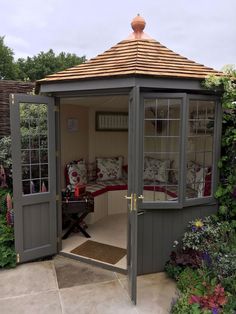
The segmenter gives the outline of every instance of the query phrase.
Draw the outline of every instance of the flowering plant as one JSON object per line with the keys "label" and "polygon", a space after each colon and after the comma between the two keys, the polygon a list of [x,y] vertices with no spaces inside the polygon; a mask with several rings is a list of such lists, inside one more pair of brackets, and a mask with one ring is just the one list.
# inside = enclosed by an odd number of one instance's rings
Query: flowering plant
{"label": "flowering plant", "polygon": [[208,309],[214,311],[213,313],[218,313],[227,302],[227,297],[223,287],[222,288],[221,284],[217,284],[215,287],[207,286],[206,284],[206,293],[203,295],[192,294],[189,299],[189,304],[198,303],[202,309]]}

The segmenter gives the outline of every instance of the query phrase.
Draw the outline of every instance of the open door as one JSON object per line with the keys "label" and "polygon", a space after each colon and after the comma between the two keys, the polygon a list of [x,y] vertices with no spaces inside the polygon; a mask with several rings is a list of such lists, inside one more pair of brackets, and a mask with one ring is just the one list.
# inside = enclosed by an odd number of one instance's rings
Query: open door
{"label": "open door", "polygon": [[56,178],[55,145],[55,123],[54,100],[50,97],[35,96],[20,94],[12,94],[10,101],[11,131],[12,141],[13,179],[14,220],[15,236],[15,245],[18,262],[24,262],[46,256],[55,254],[57,251],[57,226],[56,203]]}
{"label": "open door", "polygon": [[138,128],[139,113],[137,109],[139,108],[139,87],[134,87],[130,93],[129,108],[129,148],[128,163],[129,167],[128,170],[128,193],[127,197],[128,207],[128,233],[127,241],[128,239],[127,248],[127,259],[128,275],[129,291],[130,297],[133,303],[136,304],[137,298],[137,245],[138,225],[137,214],[138,216],[137,206],[138,202],[137,201],[137,171],[138,167],[137,160],[136,156],[139,149]]}

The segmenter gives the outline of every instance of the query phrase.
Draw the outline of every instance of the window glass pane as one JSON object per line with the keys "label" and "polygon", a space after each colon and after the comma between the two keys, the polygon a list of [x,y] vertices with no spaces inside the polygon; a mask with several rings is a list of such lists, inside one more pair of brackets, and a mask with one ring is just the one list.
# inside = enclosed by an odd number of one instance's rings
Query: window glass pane
{"label": "window glass pane", "polygon": [[22,164],[29,164],[30,162],[30,150],[22,150],[21,153],[21,160]]}
{"label": "window glass pane", "polygon": [[215,104],[213,101],[199,100],[190,100],[189,107],[188,127],[187,142],[187,163],[186,186],[186,198],[188,199],[206,197],[212,195],[211,187],[212,183],[211,173],[213,158],[213,144],[214,126]]}
{"label": "window glass pane", "polygon": [[30,141],[30,139],[28,135],[25,135],[21,137],[21,148],[24,149],[29,149]]}
{"label": "window glass pane", "polygon": [[20,103],[20,121],[21,143],[21,150],[22,172],[22,184],[23,194],[44,193],[48,191],[48,152],[47,148],[48,140],[48,110],[47,105],[42,104]]}
{"label": "window glass pane", "polygon": [[182,103],[182,99],[162,99],[156,98],[154,99],[146,99],[144,102],[144,135],[143,139],[144,143],[143,184],[143,188],[144,202],[150,202],[178,201],[179,154],[180,144],[180,107]]}
{"label": "window glass pane", "polygon": [[39,136],[37,135],[32,137],[31,138],[31,148],[34,149],[34,148],[37,149],[39,148]]}
{"label": "window glass pane", "polygon": [[22,176],[23,180],[28,179],[30,179],[30,166],[23,166],[22,169]]}
{"label": "window glass pane", "polygon": [[43,178],[48,177],[48,164],[42,164],[41,167],[41,173],[40,177]]}
{"label": "window glass pane", "polygon": [[39,165],[32,165],[31,168],[31,178],[36,179],[34,178],[39,178]]}
{"label": "window glass pane", "polygon": [[33,150],[33,149],[30,151],[31,155],[31,164],[36,164],[34,163],[38,164],[39,162],[39,150]]}
{"label": "window glass pane", "polygon": [[27,181],[22,181],[22,186],[23,194],[27,195],[25,194],[31,194],[30,187],[30,180],[25,180]]}

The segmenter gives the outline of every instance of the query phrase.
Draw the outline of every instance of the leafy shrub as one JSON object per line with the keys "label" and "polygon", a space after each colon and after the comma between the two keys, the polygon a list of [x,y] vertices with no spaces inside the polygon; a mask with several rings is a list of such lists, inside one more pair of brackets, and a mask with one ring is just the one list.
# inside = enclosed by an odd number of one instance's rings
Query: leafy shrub
{"label": "leafy shrub", "polygon": [[196,251],[191,249],[192,248],[186,249],[182,249],[182,248],[175,251],[177,252],[173,251],[170,256],[170,263],[177,266],[184,267],[188,266],[194,268],[196,268],[200,266],[202,262],[202,253]]}
{"label": "leafy shrub", "polygon": [[172,306],[171,313],[174,314],[201,314],[202,312],[199,305],[195,303],[196,304],[190,304],[189,302],[189,298],[188,294],[181,294],[177,302]]}
{"label": "leafy shrub", "polygon": [[4,165],[3,166],[8,168],[11,167],[12,163],[11,154],[11,138],[10,136],[6,136],[1,138],[0,139],[0,164]]}
{"label": "leafy shrub", "polygon": [[221,284],[217,284],[216,286],[212,285],[208,285],[207,283],[202,283],[199,287],[197,286],[194,293],[190,295],[189,302],[191,304],[199,304],[201,309],[207,309],[212,311],[214,310],[217,312],[221,310],[222,310],[224,305],[227,304],[228,299],[223,287],[222,288]]}
{"label": "leafy shrub", "polygon": [[209,252],[215,251],[214,252],[219,250],[219,246],[226,240],[231,229],[229,222],[219,222],[214,216],[210,216],[202,220],[190,221],[188,231],[184,233],[183,239],[182,241],[183,245],[183,249],[192,249],[199,252],[206,252],[211,253]]}
{"label": "leafy shrub", "polygon": [[7,223],[6,216],[7,211],[6,202],[6,196],[10,191],[7,189],[1,189],[0,192],[0,268],[7,267],[15,267],[16,265],[16,255],[14,247],[14,231],[13,227],[8,225]]}
{"label": "leafy shrub", "polygon": [[201,275],[198,270],[187,267],[181,273],[178,278],[177,286],[180,291],[182,292],[193,291],[194,288],[199,285],[202,281],[203,280]]}
{"label": "leafy shrub", "polygon": [[[221,282],[225,289],[227,291],[232,295],[235,297],[235,302],[236,300],[236,272],[233,276],[225,278],[222,279]],[[235,307],[236,309],[236,306]]]}
{"label": "leafy shrub", "polygon": [[224,110],[223,115],[222,131],[221,152],[221,158],[218,165],[220,169],[220,183],[216,192],[215,196],[219,199],[220,205],[218,214],[222,219],[230,221],[231,220],[235,220],[236,216],[236,160],[235,156],[236,144],[236,129],[235,131],[236,120],[236,71],[233,66],[229,66],[223,70],[226,75],[217,77],[212,75],[207,78],[204,84],[206,87],[210,89],[223,91],[221,102]]}
{"label": "leafy shrub", "polygon": [[6,136],[1,138],[0,139],[0,165],[2,165],[4,167],[6,175],[6,179],[8,187],[12,188],[12,167],[11,148],[11,138],[10,136]]}
{"label": "leafy shrub", "polygon": [[167,262],[165,266],[165,271],[168,275],[169,277],[175,279],[176,281],[179,277],[179,276],[183,270],[183,267],[176,265],[172,264],[171,262]]}
{"label": "leafy shrub", "polygon": [[176,314],[181,313],[207,313],[216,314],[220,313],[235,314],[236,308],[236,232],[233,226],[233,222],[221,221],[215,216],[211,216],[201,220],[191,221],[179,247],[171,253],[170,259],[166,265],[166,270],[168,274],[177,280],[177,286],[181,293],[179,299],[173,307],[171,312]]}

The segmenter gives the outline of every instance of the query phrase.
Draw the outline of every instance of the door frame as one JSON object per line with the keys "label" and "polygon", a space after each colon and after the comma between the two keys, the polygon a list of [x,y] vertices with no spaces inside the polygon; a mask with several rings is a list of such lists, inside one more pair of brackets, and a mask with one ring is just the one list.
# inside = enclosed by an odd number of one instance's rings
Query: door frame
{"label": "door frame", "polygon": [[138,194],[138,182],[137,178],[139,169],[139,158],[137,158],[137,154],[139,154],[140,148],[139,132],[140,108],[140,86],[134,86],[130,93],[129,108],[129,122],[128,157],[128,197],[131,197],[130,202],[128,202],[128,212],[127,249],[127,264],[128,272],[129,294],[132,302],[135,304],[137,303],[137,271],[138,241],[138,201],[139,203]]}

